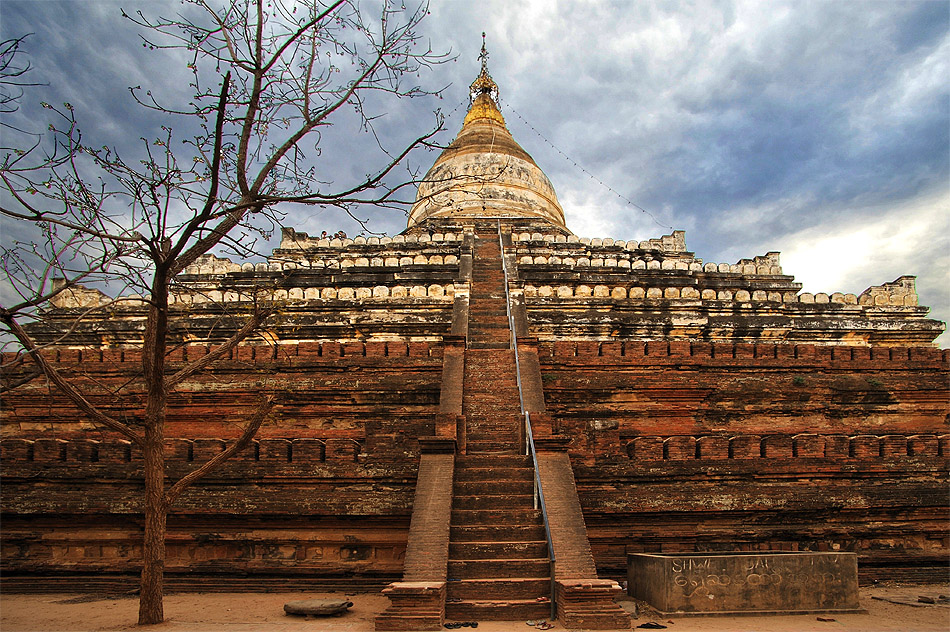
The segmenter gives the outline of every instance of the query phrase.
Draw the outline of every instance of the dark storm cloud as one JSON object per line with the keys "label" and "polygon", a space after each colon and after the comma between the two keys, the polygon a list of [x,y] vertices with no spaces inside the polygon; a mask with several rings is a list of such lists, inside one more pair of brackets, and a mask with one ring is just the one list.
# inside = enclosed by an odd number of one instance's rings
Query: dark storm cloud
{"label": "dark storm cloud", "polygon": [[121,17],[121,6],[129,11],[150,5],[144,2],[33,2],[9,1],[2,5],[2,30],[4,38],[32,33],[25,41],[24,49],[33,66],[32,80],[47,84],[47,88],[29,90],[24,96],[21,113],[36,122],[47,115],[36,107],[40,100],[56,103],[69,102],[75,107],[87,136],[94,135],[98,143],[122,146],[140,136],[150,136],[158,128],[157,117],[143,108],[133,107],[128,88],[132,86],[158,87],[166,85],[180,87],[188,82],[183,57],[170,50],[160,53],[161,62],[156,64],[156,53],[143,49],[142,43],[131,23]]}

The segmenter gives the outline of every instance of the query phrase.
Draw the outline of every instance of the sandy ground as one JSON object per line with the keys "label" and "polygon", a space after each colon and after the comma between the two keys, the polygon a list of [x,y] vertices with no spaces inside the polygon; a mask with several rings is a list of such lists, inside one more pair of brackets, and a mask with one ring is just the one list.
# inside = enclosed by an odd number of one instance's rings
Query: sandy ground
{"label": "sandy ground", "polygon": [[[372,632],[374,616],[387,606],[389,600],[378,594],[346,595],[355,604],[347,614],[339,617],[307,619],[283,615],[282,607],[287,601],[318,597],[341,598],[343,594],[258,593],[169,594],[165,600],[166,622],[145,628],[136,627],[137,599],[70,594],[24,595],[0,594],[0,632],[84,632],[143,629],[167,632],[255,632],[274,630],[280,632]],[[938,605],[921,605],[917,607],[878,600],[872,597],[904,598],[915,603],[919,595],[937,596],[950,594],[950,585],[921,586],[892,584],[861,589],[861,602],[868,614],[719,617],[660,617],[642,608],[633,626],[655,621],[676,632],[702,631],[711,632],[899,632],[950,632],[950,607]],[[486,622],[479,622],[478,630],[489,632],[527,631],[534,629],[523,622]],[[632,610],[636,603],[626,600],[620,604]],[[555,622],[554,630],[569,630]]]}

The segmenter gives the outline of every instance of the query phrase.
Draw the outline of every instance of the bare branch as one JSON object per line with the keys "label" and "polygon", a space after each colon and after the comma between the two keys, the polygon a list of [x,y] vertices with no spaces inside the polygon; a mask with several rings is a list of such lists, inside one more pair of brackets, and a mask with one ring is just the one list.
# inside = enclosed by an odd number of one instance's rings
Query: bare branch
{"label": "bare branch", "polygon": [[[5,374],[3,377],[3,382],[0,386],[0,394],[8,392],[28,383],[37,377],[43,375],[42,369],[38,367],[35,367],[22,375],[15,378],[7,378]],[[6,373],[9,370],[5,365],[2,372]]]}
{"label": "bare branch", "polygon": [[[27,80],[23,77],[33,69],[29,62],[21,63],[16,62],[17,57],[22,54],[19,48],[25,39],[33,34],[31,33],[20,37],[11,38],[0,42],[0,113],[13,113],[19,109],[18,102],[24,93],[22,88],[46,85],[41,83],[33,82]],[[15,129],[3,122],[0,122],[2,126]]]}
{"label": "bare branch", "polygon": [[164,495],[164,504],[167,509],[187,488],[213,470],[236,453],[244,449],[249,443],[273,408],[276,401],[274,397],[267,397],[259,406],[247,424],[238,440],[216,455],[199,467],[180,479],[167,490]]}
{"label": "bare branch", "polygon": [[137,444],[142,445],[143,439],[123,423],[102,412],[96,407],[69,381],[54,367],[47,360],[39,350],[32,339],[11,314],[4,311],[0,313],[0,319],[8,328],[41,369],[48,379],[94,422],[101,424],[125,436]]}
{"label": "bare branch", "polygon": [[253,315],[246,322],[243,327],[234,334],[223,344],[219,346],[209,353],[188,365],[165,379],[165,387],[169,390],[192,375],[206,368],[229,353],[235,347],[258,329],[264,320],[274,313],[274,309],[257,309]]}
{"label": "bare branch", "polygon": [[179,237],[178,241],[170,252],[170,257],[173,263],[170,268],[170,274],[174,276],[182,271],[202,254],[212,247],[214,243],[203,243],[199,241],[180,257],[178,255],[184,249],[190,238],[212,214],[216,204],[220,177],[223,130],[231,73],[227,72],[223,80],[218,106],[213,140],[214,146],[212,155],[211,174],[211,184],[206,197],[204,208],[186,226]]}

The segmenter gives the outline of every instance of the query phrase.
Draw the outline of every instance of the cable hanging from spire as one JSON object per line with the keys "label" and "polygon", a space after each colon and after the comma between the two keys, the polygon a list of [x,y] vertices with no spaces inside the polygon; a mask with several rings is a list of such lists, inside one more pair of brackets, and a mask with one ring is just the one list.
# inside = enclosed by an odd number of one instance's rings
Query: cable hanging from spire
{"label": "cable hanging from spire", "polygon": [[540,138],[564,158],[597,183],[624,201],[629,205],[637,209],[649,217],[659,226],[664,229],[675,230],[672,226],[668,226],[659,221],[654,214],[640,206],[599,179],[557,147],[528,122],[522,115],[509,104],[507,104],[507,109],[514,113],[520,120]]}

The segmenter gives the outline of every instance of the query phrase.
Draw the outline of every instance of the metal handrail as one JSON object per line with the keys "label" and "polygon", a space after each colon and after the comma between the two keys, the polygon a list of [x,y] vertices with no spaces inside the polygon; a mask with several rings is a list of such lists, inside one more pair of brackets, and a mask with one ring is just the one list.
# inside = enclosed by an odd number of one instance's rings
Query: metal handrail
{"label": "metal handrail", "polygon": [[525,408],[516,331],[511,305],[508,268],[504,250],[500,219],[497,224],[500,253],[503,267],[506,311],[509,323],[510,347],[515,357],[516,378],[521,412],[524,418],[525,438],[525,454],[531,456],[534,473],[534,489],[533,496],[535,509],[540,508],[542,516],[548,548],[551,583],[550,590],[551,620],[556,619],[556,600],[555,566],[556,560],[548,516],[541,484],[537,456],[529,413]]}

